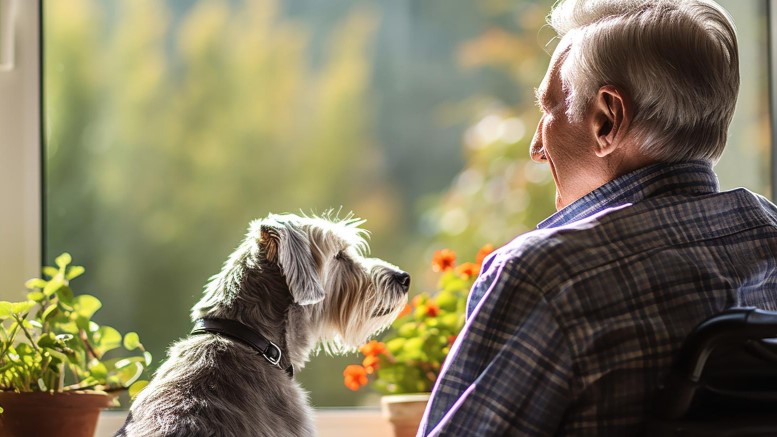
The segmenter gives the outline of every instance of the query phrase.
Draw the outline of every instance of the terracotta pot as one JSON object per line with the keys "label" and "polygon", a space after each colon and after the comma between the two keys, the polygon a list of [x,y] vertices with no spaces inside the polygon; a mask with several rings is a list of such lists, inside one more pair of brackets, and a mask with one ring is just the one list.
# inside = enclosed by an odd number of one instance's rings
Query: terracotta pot
{"label": "terracotta pot", "polygon": [[19,437],[36,436],[59,437],[93,437],[101,409],[112,406],[115,396],[99,392],[80,392],[58,393],[37,392],[27,393],[0,392],[0,406],[5,410],[0,416],[0,437]]}
{"label": "terracotta pot", "polygon": [[382,413],[392,423],[395,437],[415,437],[430,395],[429,393],[419,393],[417,394],[389,395],[381,397]]}

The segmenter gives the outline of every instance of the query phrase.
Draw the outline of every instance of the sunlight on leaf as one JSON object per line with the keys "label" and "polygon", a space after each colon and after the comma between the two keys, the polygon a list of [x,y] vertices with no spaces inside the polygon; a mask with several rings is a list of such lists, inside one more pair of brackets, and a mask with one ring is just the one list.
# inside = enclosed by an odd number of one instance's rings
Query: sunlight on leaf
{"label": "sunlight on leaf", "polygon": [[56,268],[49,266],[44,266],[42,270],[43,273],[50,278],[54,278],[59,272]]}
{"label": "sunlight on leaf", "polygon": [[117,370],[114,374],[119,380],[122,387],[128,387],[140,377],[143,371],[143,364],[136,362],[134,362],[129,365]]}
{"label": "sunlight on leaf", "polygon": [[25,287],[29,289],[41,289],[45,287],[47,283],[48,282],[38,278],[34,278],[29,280],[25,283]]}
{"label": "sunlight on leaf", "polygon": [[149,381],[143,380],[139,380],[134,383],[130,386],[128,390],[130,397],[134,400],[137,395],[149,384]]}
{"label": "sunlight on leaf", "polygon": [[45,296],[49,297],[56,293],[65,283],[59,279],[55,278],[48,282],[44,288],[43,292]]}
{"label": "sunlight on leaf", "polygon": [[84,294],[78,296],[73,299],[73,306],[74,310],[78,315],[83,317],[89,319],[94,315],[94,313],[102,307],[101,303],[96,297],[89,295]]}
{"label": "sunlight on leaf", "polygon": [[130,351],[135,349],[140,346],[140,342],[138,334],[135,332],[128,332],[124,337],[123,344],[125,349]]}
{"label": "sunlight on leaf", "polygon": [[12,303],[10,302],[4,301],[0,301],[0,319],[4,319],[9,317],[13,314],[12,307]]}
{"label": "sunlight on leaf", "polygon": [[81,275],[85,272],[85,268],[82,266],[73,266],[68,269],[66,276],[66,280],[71,280]]}
{"label": "sunlight on leaf", "polygon": [[72,258],[70,254],[66,252],[58,256],[55,260],[55,262],[58,267],[63,268],[70,264],[72,262]]}

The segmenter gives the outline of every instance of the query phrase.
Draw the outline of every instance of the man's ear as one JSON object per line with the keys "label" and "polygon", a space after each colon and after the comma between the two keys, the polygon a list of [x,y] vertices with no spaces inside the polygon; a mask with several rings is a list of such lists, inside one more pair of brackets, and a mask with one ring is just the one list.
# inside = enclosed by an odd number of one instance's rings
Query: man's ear
{"label": "man's ear", "polygon": [[324,291],[321,284],[314,258],[311,252],[309,240],[307,235],[291,223],[268,219],[260,224],[260,246],[264,249],[265,256],[268,260],[277,263],[285,277],[287,285],[295,302],[300,305],[307,305],[317,303],[324,299]]}
{"label": "man's ear", "polygon": [[595,153],[599,158],[609,155],[621,145],[628,131],[632,115],[631,105],[628,97],[619,89],[613,86],[608,85],[600,88],[591,107],[592,114],[591,121],[591,128],[597,141]]}

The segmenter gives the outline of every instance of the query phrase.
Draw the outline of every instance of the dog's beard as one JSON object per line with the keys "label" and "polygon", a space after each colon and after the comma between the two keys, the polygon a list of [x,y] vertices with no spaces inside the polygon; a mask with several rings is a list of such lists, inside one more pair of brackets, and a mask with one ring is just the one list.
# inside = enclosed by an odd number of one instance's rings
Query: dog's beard
{"label": "dog's beard", "polygon": [[375,318],[382,317],[387,315],[395,311],[395,308],[382,308],[384,309],[380,309],[373,312],[372,317]]}
{"label": "dog's beard", "polygon": [[407,294],[398,287],[387,290],[376,290],[371,287],[368,291],[369,295],[366,299],[344,299],[358,304],[344,312],[339,306],[326,308],[325,313],[331,318],[333,331],[328,335],[324,334],[321,343],[323,349],[329,353],[338,353],[352,351],[368,341],[372,337],[387,329],[404,307],[407,301]]}

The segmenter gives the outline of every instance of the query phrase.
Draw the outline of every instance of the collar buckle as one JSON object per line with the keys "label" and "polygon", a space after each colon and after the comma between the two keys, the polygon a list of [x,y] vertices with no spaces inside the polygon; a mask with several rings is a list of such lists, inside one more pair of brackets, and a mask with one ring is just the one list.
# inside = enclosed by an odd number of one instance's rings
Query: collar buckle
{"label": "collar buckle", "polygon": [[269,362],[273,365],[278,366],[280,361],[282,357],[282,353],[279,347],[274,343],[268,340],[269,345],[266,350],[262,352],[262,356]]}

